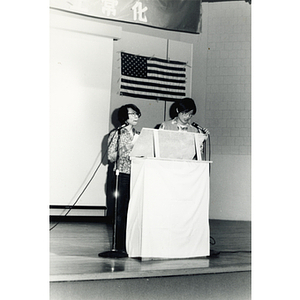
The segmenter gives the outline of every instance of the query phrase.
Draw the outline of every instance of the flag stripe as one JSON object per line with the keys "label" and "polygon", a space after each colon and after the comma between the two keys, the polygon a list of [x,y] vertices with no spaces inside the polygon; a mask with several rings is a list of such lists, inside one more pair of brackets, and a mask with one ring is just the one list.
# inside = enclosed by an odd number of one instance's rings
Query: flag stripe
{"label": "flag stripe", "polygon": [[171,60],[167,60],[155,57],[151,57],[150,59],[149,57],[149,61],[155,61],[165,63],[173,64],[182,65],[186,65],[186,63],[184,62]]}
{"label": "flag stripe", "polygon": [[158,81],[158,77],[159,79],[159,81],[165,81],[171,83],[171,82],[179,84],[184,84],[185,86],[186,80],[184,79],[171,79],[170,77],[166,78],[168,77],[160,77],[157,75],[155,76],[150,76],[146,77],[150,80],[151,79]]}
{"label": "flag stripe", "polygon": [[120,93],[120,95],[125,96],[137,98],[151,99],[156,100],[163,100],[170,101],[176,99],[182,99],[182,96],[164,96],[155,94],[153,95],[147,93],[143,95],[140,93],[134,94],[136,93],[129,93],[124,91]]}
{"label": "flag stripe", "polygon": [[174,89],[185,90],[185,85],[179,84],[175,84],[171,83],[167,84],[158,83],[154,81],[137,81],[125,79],[124,78],[120,80],[123,84],[123,86],[130,85],[140,85],[157,87],[164,88]]}
{"label": "flag stripe", "polygon": [[153,76],[141,77],[136,77],[123,75],[121,78],[121,79],[125,79],[134,81],[147,82],[157,82],[164,81],[174,85],[176,84],[185,86],[186,81],[184,80],[186,79],[179,78],[172,76],[168,76],[160,74],[153,74]]}
{"label": "flag stripe", "polygon": [[185,74],[175,73],[167,72],[159,70],[155,70],[155,69],[148,68],[148,70],[147,74],[151,74],[155,75],[153,74],[168,76],[173,77],[177,78],[175,77],[185,78],[186,75]]}
{"label": "flag stripe", "polygon": [[140,87],[134,86],[125,86],[121,85],[121,89],[125,91],[125,90],[129,90],[138,91],[145,93],[154,93],[166,95],[166,94],[173,95],[185,96],[185,92],[182,92],[163,89],[153,89]]}
{"label": "flag stripe", "polygon": [[160,58],[140,56],[122,52],[121,55],[121,74],[120,95],[150,99],[162,99],[169,100],[182,98],[186,95],[185,91],[186,87],[186,63],[182,62],[165,60]]}
{"label": "flag stripe", "polygon": [[162,64],[154,64],[149,61],[148,62],[148,69],[150,68],[163,69],[172,71],[176,72],[180,72],[185,73],[186,69],[181,67],[174,66]]}

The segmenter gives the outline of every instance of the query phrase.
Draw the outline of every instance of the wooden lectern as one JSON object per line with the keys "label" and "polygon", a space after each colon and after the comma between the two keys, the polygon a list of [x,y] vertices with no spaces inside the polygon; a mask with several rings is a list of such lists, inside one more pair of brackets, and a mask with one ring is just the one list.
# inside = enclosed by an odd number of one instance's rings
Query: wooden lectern
{"label": "wooden lectern", "polygon": [[129,257],[148,258],[183,258],[208,256],[210,252],[209,213],[209,161],[202,161],[200,147],[205,136],[195,133],[159,130],[143,128],[139,137],[131,153],[132,164],[131,169],[131,196],[129,204],[127,223],[126,246]]}

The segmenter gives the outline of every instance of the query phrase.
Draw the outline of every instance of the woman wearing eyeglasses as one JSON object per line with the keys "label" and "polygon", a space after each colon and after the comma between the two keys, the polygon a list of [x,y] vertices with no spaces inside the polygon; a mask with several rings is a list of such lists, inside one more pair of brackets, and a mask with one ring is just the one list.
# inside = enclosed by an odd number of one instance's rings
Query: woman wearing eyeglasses
{"label": "woman wearing eyeglasses", "polygon": [[126,249],[125,247],[126,235],[127,213],[130,194],[130,178],[131,166],[130,153],[139,134],[134,127],[138,123],[141,113],[138,107],[133,104],[126,104],[119,108],[118,113],[118,118],[121,124],[121,126],[116,130],[111,132],[108,138],[108,160],[113,163],[115,163],[115,169],[118,173],[118,181],[117,210],[115,240],[115,250],[122,253],[126,256]]}

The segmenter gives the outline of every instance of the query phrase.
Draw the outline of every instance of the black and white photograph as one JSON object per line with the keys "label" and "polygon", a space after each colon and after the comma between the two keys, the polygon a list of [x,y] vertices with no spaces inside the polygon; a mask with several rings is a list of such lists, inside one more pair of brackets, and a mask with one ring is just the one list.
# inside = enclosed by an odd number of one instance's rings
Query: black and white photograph
{"label": "black and white photograph", "polygon": [[[7,59],[8,69],[5,76],[16,82],[6,87],[15,101],[8,101],[16,117],[3,122],[13,131],[5,134],[13,142],[7,151],[12,157],[5,173],[15,184],[4,184],[10,198],[5,197],[5,231],[6,249],[2,258],[9,254],[8,293],[6,299],[27,298],[57,300],[142,300],[201,300],[295,299],[296,278],[289,279],[291,264],[297,270],[296,264],[288,261],[297,255],[295,224],[297,218],[293,188],[297,187],[297,176],[293,176],[288,167],[297,168],[298,157],[297,146],[289,135],[297,127],[289,101],[300,97],[284,86],[287,81],[295,89],[298,80],[287,72],[287,66],[300,61],[291,59],[296,50],[295,45],[287,43],[294,34],[284,34],[283,20],[272,9],[276,2],[269,3],[270,23],[262,10],[264,26],[255,27],[255,2],[248,0],[52,0],[40,10],[31,8],[24,16],[39,15],[22,30],[20,22],[10,35],[18,44],[7,49],[15,59]],[[8,233],[7,229],[13,222],[17,225]],[[256,54],[263,58],[255,65]],[[24,61],[24,68],[19,67],[18,60]],[[296,20],[291,12],[290,25]],[[285,7],[279,12],[293,11]],[[276,60],[281,50],[283,58]]]}
{"label": "black and white photograph", "polygon": [[108,1],[73,1],[51,0],[50,5],[50,257],[50,299],[217,299],[250,299],[251,279],[251,167],[251,3],[244,1],[140,1],[130,0]]}

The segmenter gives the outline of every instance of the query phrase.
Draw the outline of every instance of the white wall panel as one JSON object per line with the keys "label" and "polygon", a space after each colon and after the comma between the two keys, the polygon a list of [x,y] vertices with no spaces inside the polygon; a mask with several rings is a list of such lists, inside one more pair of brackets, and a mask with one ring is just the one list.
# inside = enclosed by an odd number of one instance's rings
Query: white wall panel
{"label": "white wall panel", "polygon": [[[102,140],[108,131],[112,65],[113,39],[109,37],[103,37],[99,35],[99,25],[83,18],[75,20],[71,17],[58,15],[52,12],[51,16],[50,41],[50,204],[72,205],[88,182],[92,174],[100,162],[102,155]],[[78,205],[106,205],[105,187],[106,181],[106,166],[101,166],[96,175],[80,199]]]}

